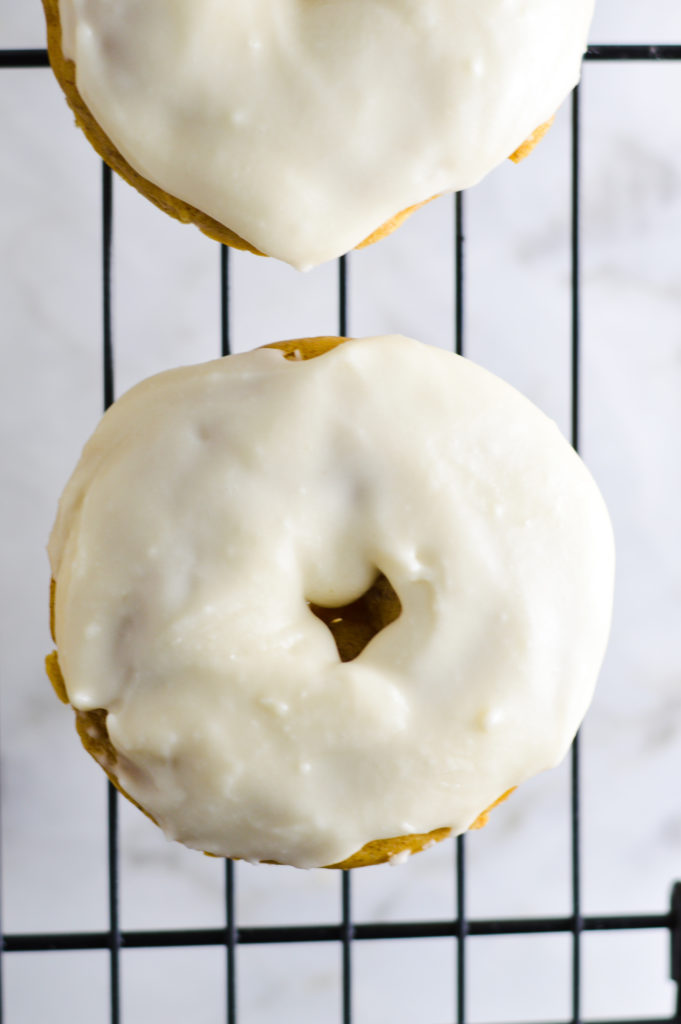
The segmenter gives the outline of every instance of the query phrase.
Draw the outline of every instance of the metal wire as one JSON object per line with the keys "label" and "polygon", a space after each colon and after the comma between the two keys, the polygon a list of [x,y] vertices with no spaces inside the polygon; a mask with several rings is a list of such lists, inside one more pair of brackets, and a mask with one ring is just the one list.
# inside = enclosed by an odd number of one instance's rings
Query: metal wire
{"label": "metal wire", "polygon": [[225,894],[226,916],[226,933],[225,937],[227,977],[226,982],[226,1014],[227,1024],[236,1024],[237,1016],[237,995],[236,954],[238,939],[236,920],[236,864],[230,860],[225,860]]}
{"label": "metal wire", "polygon": [[[677,1024],[681,1021],[681,882],[674,885],[668,914],[583,916],[581,909],[580,858],[580,750],[578,737],[571,753],[571,832],[572,914],[564,917],[527,918],[488,920],[468,919],[466,912],[466,837],[458,837],[455,846],[456,912],[449,921],[354,923],[352,915],[351,874],[343,871],[340,878],[340,922],[335,925],[237,927],[237,867],[228,860],[225,866],[225,928],[120,931],[119,917],[118,793],[108,784],[108,870],[109,926],[108,931],[22,934],[0,934],[0,1024],[3,1019],[2,990],[2,953],[107,949],[110,955],[110,1024],[121,1024],[121,990],[120,953],[122,949],[210,946],[224,946],[226,961],[226,990],[225,1011],[227,1024],[237,1024],[237,950],[240,945],[333,942],[341,949],[342,1024],[353,1024],[352,948],[355,941],[430,938],[450,938],[455,941],[455,1015],[457,1024],[466,1023],[466,950],[468,937],[566,933],[572,935],[572,1024],[581,1024],[581,939],[584,932],[659,929],[669,934],[671,977],[678,985],[675,1014],[670,1018],[629,1020],[625,1024]],[[571,265],[572,275],[571,436],[574,447],[579,448],[580,345],[580,88],[572,97]],[[111,171],[105,165],[102,172],[102,347],[104,409],[114,400],[114,341],[112,315],[113,183]],[[454,350],[461,355],[464,348],[464,195],[456,194],[454,201]],[[591,45],[584,58],[588,61],[648,61],[681,60],[681,45]],[[220,246],[220,350],[223,355],[230,353],[230,276],[229,249]],[[41,49],[0,50],[0,68],[48,68],[47,52]],[[344,256],[338,263],[338,321],[340,335],[348,334],[348,265]],[[602,1021],[598,1024],[624,1024],[620,1021]]]}
{"label": "metal wire", "polygon": [[[580,150],[580,85],[572,93],[571,155],[571,422],[571,439],[574,449],[579,452],[580,359],[580,168],[579,164]],[[581,914],[580,833],[580,807],[579,762],[580,738],[578,733],[573,742],[571,753],[571,875],[573,922],[572,939],[572,1024],[581,1024],[581,938],[583,923]]]}
{"label": "metal wire", "polygon": [[[455,844],[456,937],[455,1003],[457,1024],[465,1024],[466,1018],[466,940],[468,933],[465,896],[466,892],[465,865],[466,837],[462,835],[457,837]],[[463,356],[464,350],[464,194],[460,191],[454,195],[454,348],[456,354]]]}
{"label": "metal wire", "polygon": [[[106,164],[102,164],[102,357],[103,405],[104,411],[115,401],[114,383],[112,301],[113,219],[113,173]],[[119,901],[118,792],[110,781],[107,790],[107,834],[109,933],[110,962],[109,966],[110,988],[110,1024],[120,1024],[120,960],[121,938],[119,923]]]}
{"label": "metal wire", "polygon": [[342,939],[342,1018],[343,1024],[351,1024],[352,1020],[352,943],[355,938],[355,927],[352,922],[351,901],[351,875],[349,871],[343,871],[341,877]]}
{"label": "metal wire", "polygon": [[[352,1024],[353,1011],[352,992],[352,943],[355,936],[351,910],[352,891],[351,872],[343,871],[341,875],[341,925],[342,929],[341,948],[341,974],[342,1024]],[[342,256],[338,261],[338,330],[341,337],[347,336],[349,328],[349,297],[348,264],[346,257]]]}
{"label": "metal wire", "polygon": [[[670,933],[677,973],[680,969],[679,945],[681,938],[680,897],[675,895],[675,901],[667,914],[609,915],[589,915],[582,918],[582,932],[638,931],[661,930]],[[343,942],[345,926],[340,923],[320,925],[285,925],[237,927],[236,942],[240,945],[274,945],[292,943]],[[430,938],[458,938],[460,920],[454,915],[451,920],[395,922],[356,922],[352,924],[352,941],[395,940]],[[109,949],[110,945],[110,932],[35,933],[5,934],[4,947],[7,952],[25,952]],[[572,934],[574,926],[573,915],[535,918],[471,919],[466,920],[466,935],[470,937],[559,934]],[[124,930],[120,933],[122,949],[209,946],[223,946],[225,942],[225,928],[190,929]]]}
{"label": "metal wire", "polygon": [[[224,883],[226,928],[223,940],[226,948],[226,1024],[236,1024],[237,1016],[237,980],[236,955],[238,938],[236,920],[236,866],[233,861],[226,860]],[[220,349],[222,357],[229,355],[231,351],[230,294],[230,267],[229,248],[221,244],[220,249]]]}

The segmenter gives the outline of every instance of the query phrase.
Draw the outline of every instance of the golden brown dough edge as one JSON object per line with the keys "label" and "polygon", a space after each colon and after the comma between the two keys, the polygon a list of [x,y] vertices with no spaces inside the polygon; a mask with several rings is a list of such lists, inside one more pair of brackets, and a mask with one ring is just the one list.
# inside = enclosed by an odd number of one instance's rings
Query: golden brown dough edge
{"label": "golden brown dough edge", "polygon": [[[110,780],[122,794],[156,824],[152,815],[126,792],[119,782],[116,769],[120,757],[111,742],[106,726],[107,711],[102,708],[84,712],[74,708],[76,728],[82,744],[86,750],[104,770]],[[414,854],[451,835],[451,828],[439,828],[427,833],[393,837],[370,841],[350,857],[338,863],[325,866],[336,869],[348,869],[384,863],[403,852]],[[314,358],[336,347],[347,339],[341,337],[322,336],[314,338],[296,339],[274,343],[264,347],[281,349],[286,357],[293,360]],[[55,650],[46,656],[45,663],[46,673],[59,699],[65,704],[69,703],[66,687],[59,663],[57,650]],[[490,811],[510,795],[512,789],[503,794],[472,823],[471,829],[481,829],[487,822]],[[50,631],[55,645],[55,605],[56,583],[52,578],[50,588]]]}
{"label": "golden brown dough edge", "polygon": [[[167,214],[185,223],[193,223],[205,234],[214,240],[234,248],[249,251],[258,255],[266,255],[227,227],[190,204],[171,195],[142,176],[130,165],[99,125],[81,97],[76,85],[75,64],[64,57],[61,46],[61,27],[59,15],[59,0],[43,0],[46,21],[48,54],[53,71],[75,116],[76,122],[100,157],[127,182]],[[407,217],[437,196],[433,196],[398,213],[377,228],[355,248],[361,249],[377,241],[394,231]],[[532,134],[509,158],[517,163],[525,157],[548,130],[552,123],[552,119],[538,127]]]}

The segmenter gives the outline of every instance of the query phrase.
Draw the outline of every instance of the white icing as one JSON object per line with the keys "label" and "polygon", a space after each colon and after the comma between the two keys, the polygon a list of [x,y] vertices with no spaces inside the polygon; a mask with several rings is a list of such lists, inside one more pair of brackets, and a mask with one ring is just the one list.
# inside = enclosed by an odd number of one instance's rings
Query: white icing
{"label": "white icing", "polygon": [[[310,361],[289,361],[277,350],[262,350],[160,374],[136,386],[107,412],[88,444],[61,500],[49,548],[55,587],[58,653],[71,703],[80,709],[107,708],[107,727],[119,755],[120,782],[171,836],[195,848],[252,860],[271,859],[305,867],[338,862],[374,839],[448,826],[460,833],[503,792],[562,758],[589,703],[609,631],[614,546],[608,516],[594,481],[554,424],[511,387],[468,361],[401,337],[354,340]],[[402,613],[352,661],[341,663],[331,634],[306,602],[336,607],[362,595],[379,569],[388,577],[402,602]]]}
{"label": "white icing", "polygon": [[399,866],[408,862],[411,854],[409,849],[404,849],[389,857],[389,864],[392,866]]}
{"label": "white icing", "polygon": [[578,79],[594,0],[237,0],[60,0],[64,54],[76,62],[78,88],[88,107],[128,162],[150,181],[212,216],[262,251],[304,269],[350,250],[396,213],[444,191],[470,186],[513,152],[543,122],[550,118]]}

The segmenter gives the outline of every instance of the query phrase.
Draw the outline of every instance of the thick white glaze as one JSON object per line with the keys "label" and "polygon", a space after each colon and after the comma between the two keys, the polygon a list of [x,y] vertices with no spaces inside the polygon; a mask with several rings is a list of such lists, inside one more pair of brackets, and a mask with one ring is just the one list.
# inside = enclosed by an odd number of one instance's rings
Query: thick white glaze
{"label": "thick white glaze", "polygon": [[64,55],[76,61],[78,89],[93,114],[128,162],[149,180],[215,218],[262,251],[304,269],[348,251],[400,211],[439,193],[472,185],[515,150],[541,124],[551,117],[578,78],[594,0],[303,0],[79,0],[60,0]]}
{"label": "thick white glaze", "polygon": [[[63,494],[49,549],[57,596],[56,628],[59,657],[72,705],[83,710],[106,707],[122,785],[174,839],[214,853],[309,867],[340,861],[369,840],[448,826],[459,833],[506,790],[562,758],[591,698],[609,629],[614,547],[607,511],[589,473],[551,421],[508,385],[468,361],[402,337],[355,340],[311,361],[290,362],[277,350],[262,350],[161,374],[138,385],[106,412]],[[340,606],[363,593],[379,569],[389,578],[404,606],[400,618],[376,635],[356,660],[341,664],[331,634],[306,603]]]}

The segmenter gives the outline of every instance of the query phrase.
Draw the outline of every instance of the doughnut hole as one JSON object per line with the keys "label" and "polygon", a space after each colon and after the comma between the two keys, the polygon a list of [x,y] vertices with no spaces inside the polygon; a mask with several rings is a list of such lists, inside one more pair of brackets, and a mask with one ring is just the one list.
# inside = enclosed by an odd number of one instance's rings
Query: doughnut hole
{"label": "doughnut hole", "polygon": [[332,635],[342,662],[352,661],[361,653],[373,637],[399,617],[402,611],[402,606],[398,596],[388,579],[383,573],[379,573],[372,585],[364,594],[352,602],[339,607],[324,607],[308,600],[309,609],[327,626]]}

